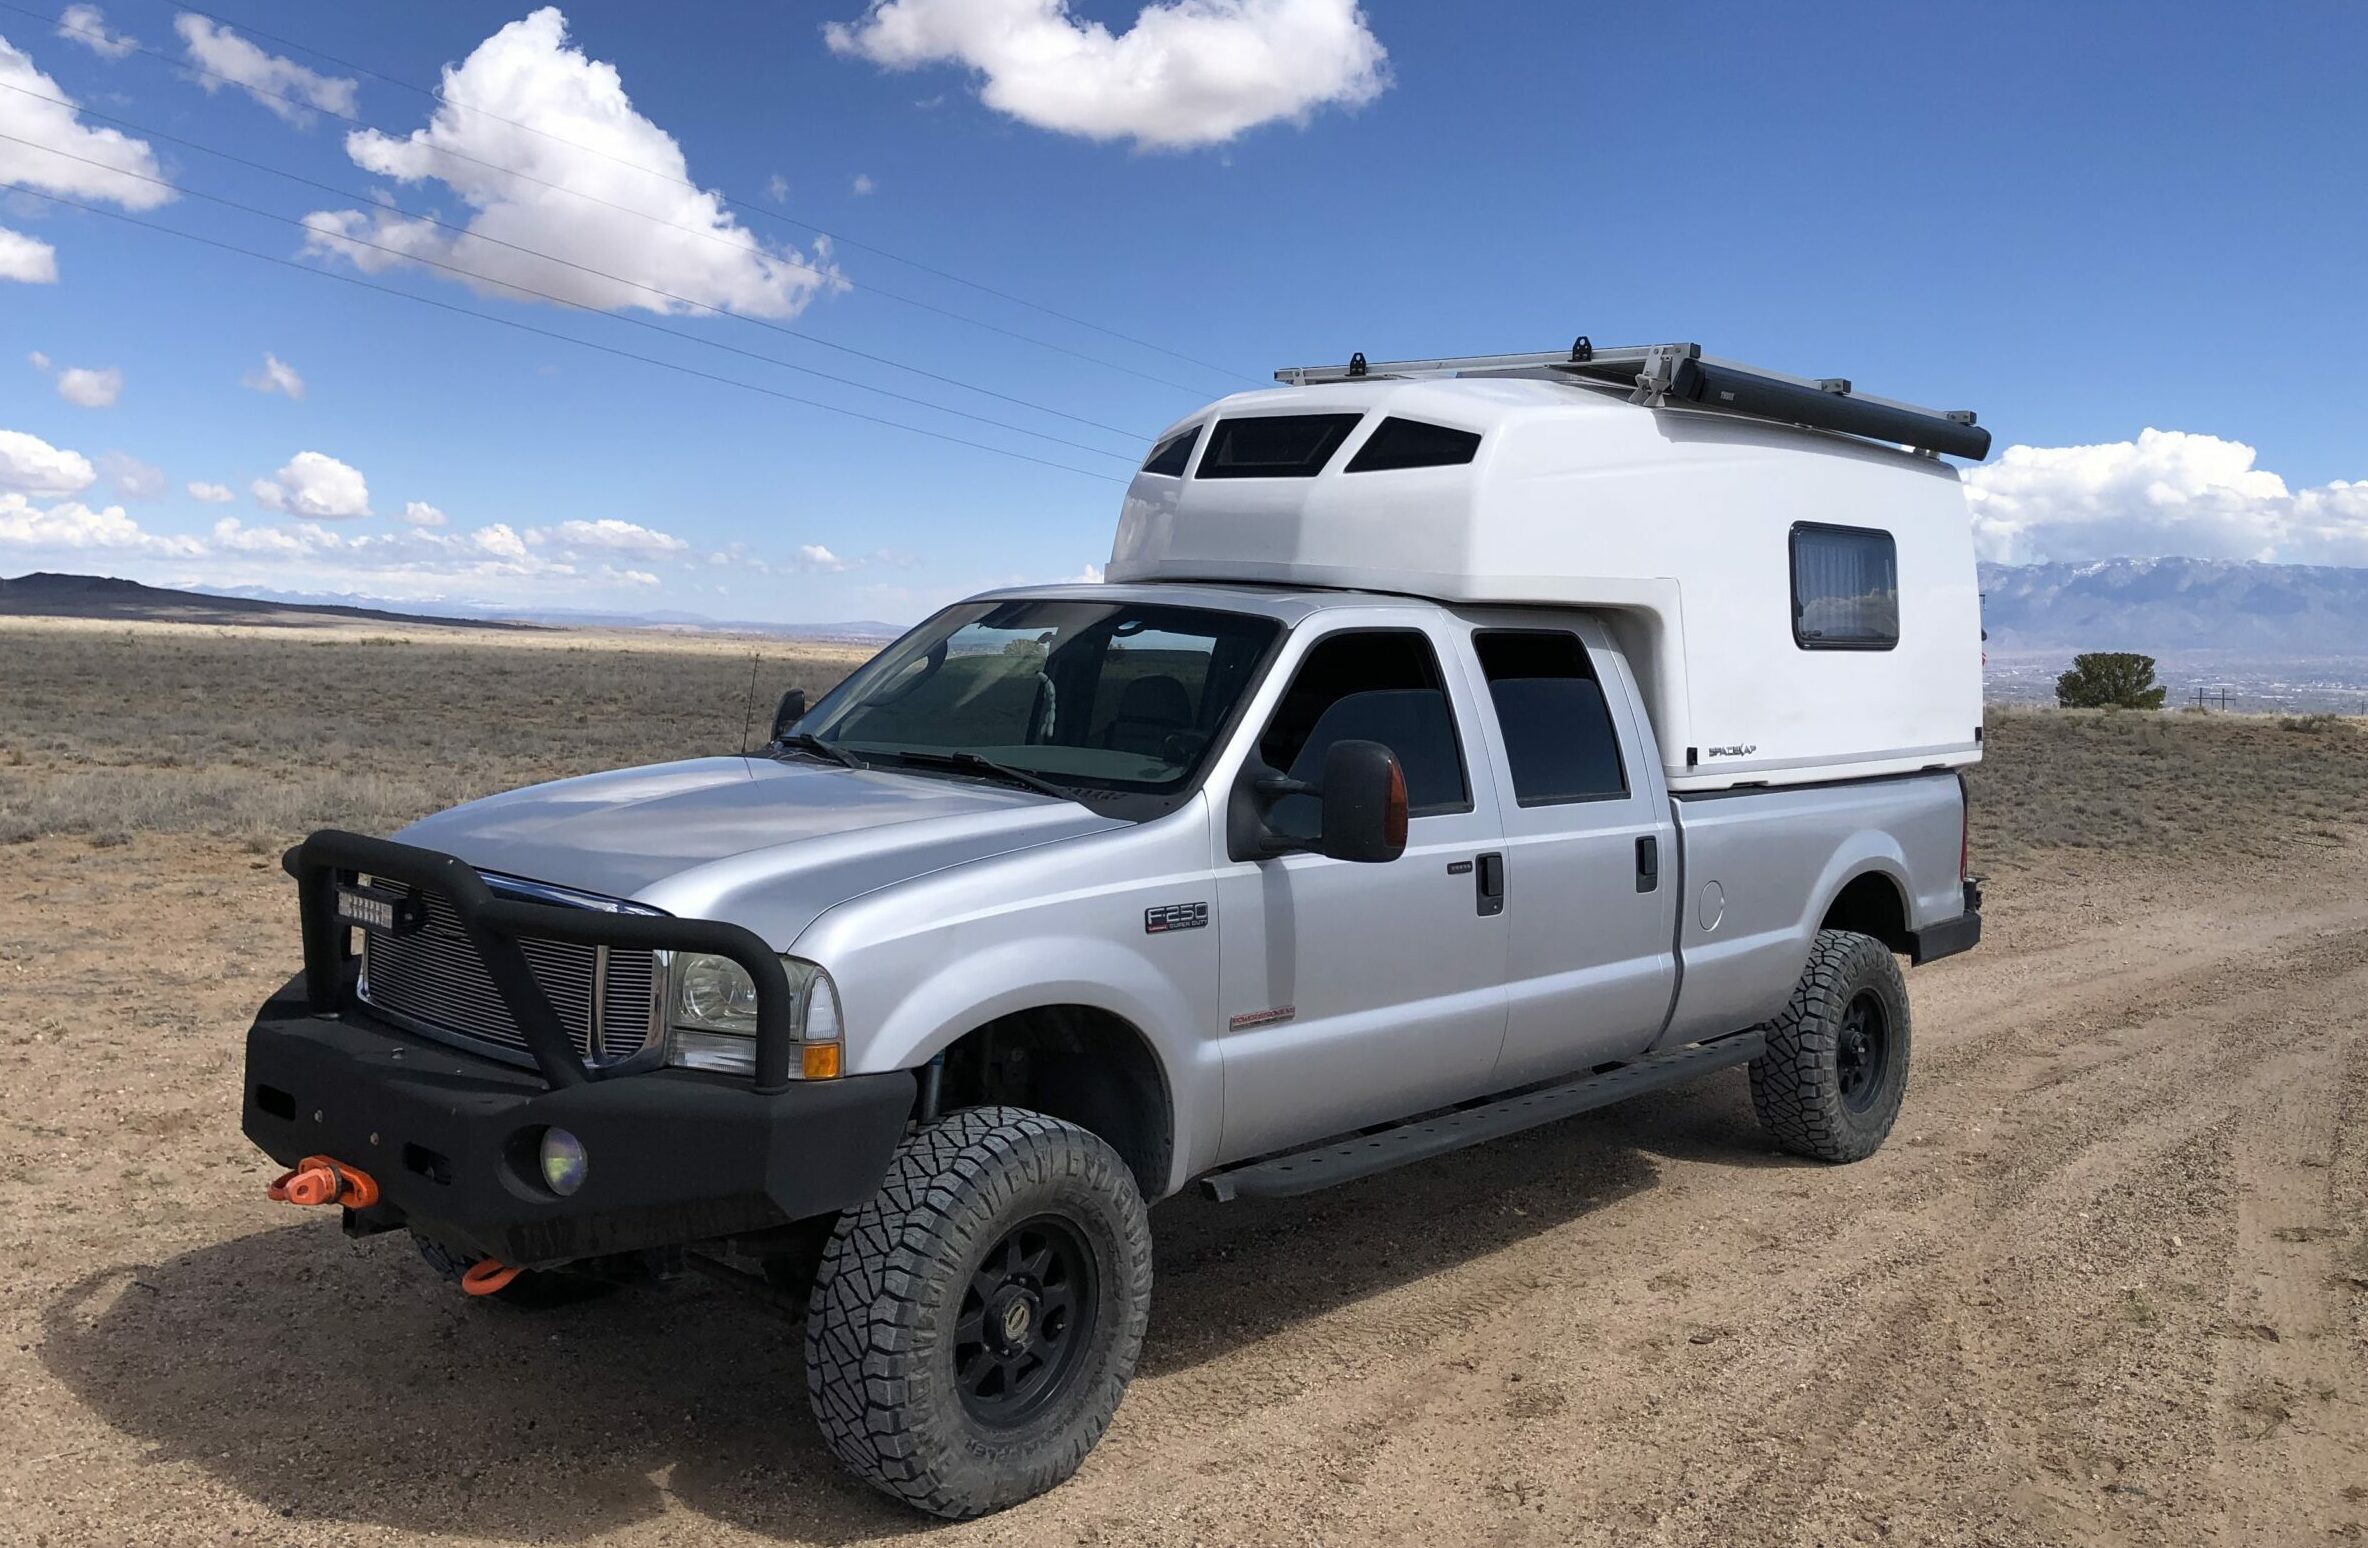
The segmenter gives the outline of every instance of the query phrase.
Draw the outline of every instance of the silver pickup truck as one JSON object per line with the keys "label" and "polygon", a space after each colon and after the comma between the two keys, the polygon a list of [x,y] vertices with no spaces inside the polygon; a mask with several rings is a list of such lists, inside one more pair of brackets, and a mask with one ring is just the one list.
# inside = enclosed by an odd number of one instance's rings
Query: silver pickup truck
{"label": "silver pickup truck", "polygon": [[822,1431],[852,1471],[926,1511],[961,1516],[1003,1507],[1066,1478],[1109,1424],[1135,1365],[1152,1292],[1148,1204],[1197,1183],[1215,1197],[1297,1195],[1739,1064],[1776,1143],[1830,1163],[1867,1157],[1892,1128],[1908,1080],[1911,1015],[1901,969],[1975,944],[1980,895],[1964,871],[1965,793],[1954,769],[1673,795],[1634,666],[1607,620],[1584,608],[1467,605],[1345,589],[1168,582],[994,592],[937,614],[807,708],[793,695],[763,750],[574,778],[465,804],[385,840],[324,831],[289,853],[304,916],[305,971],[261,1010],[247,1041],[244,1129],[285,1168],[274,1196],[340,1208],[350,1234],[405,1230],[467,1291],[519,1303],[558,1301],[700,1258],[760,1274],[804,1297],[807,1383]]}

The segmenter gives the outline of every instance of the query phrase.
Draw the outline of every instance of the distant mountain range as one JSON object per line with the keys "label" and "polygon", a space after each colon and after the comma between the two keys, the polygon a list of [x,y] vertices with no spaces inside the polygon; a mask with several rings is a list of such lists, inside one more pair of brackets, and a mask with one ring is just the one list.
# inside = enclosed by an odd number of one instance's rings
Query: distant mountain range
{"label": "distant mountain range", "polygon": [[[1978,567],[1991,656],[2122,648],[2165,657],[2218,652],[2252,659],[2368,656],[2368,569],[2174,558],[2152,558],[2065,564]],[[378,598],[272,592],[259,589],[176,591],[113,578],[45,573],[0,580],[0,615],[47,615],[233,624],[298,624],[339,618],[416,626],[583,627],[758,633],[777,637],[877,642],[896,637],[904,626],[877,620],[797,624],[719,619],[681,612],[626,613],[459,602],[393,603]]]}
{"label": "distant mountain range", "polygon": [[2253,658],[2368,655],[2368,568],[2288,565],[2172,557],[2021,566],[1979,565],[1984,622],[1992,655],[2026,651],[2128,650],[2161,656],[2197,652],[2225,653]]}
{"label": "distant mountain range", "polygon": [[539,626],[754,633],[793,638],[881,642],[903,633],[903,626],[874,620],[812,624],[721,621],[683,612],[613,613],[579,609],[508,607],[464,602],[402,603],[367,597],[275,592],[259,588],[173,590],[118,578],[42,572],[11,579],[0,577],[0,616],[43,616],[289,627],[342,619],[421,627],[529,628]]}

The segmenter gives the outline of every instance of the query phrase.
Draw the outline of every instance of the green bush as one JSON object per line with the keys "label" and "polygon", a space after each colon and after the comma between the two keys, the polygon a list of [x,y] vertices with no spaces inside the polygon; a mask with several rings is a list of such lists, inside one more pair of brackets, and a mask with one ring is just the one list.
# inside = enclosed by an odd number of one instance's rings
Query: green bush
{"label": "green bush", "polygon": [[2163,707],[2167,689],[2155,683],[2155,659],[2147,655],[2124,652],[2095,652],[2076,655],[2072,668],[2059,676],[2056,686],[2058,704],[2067,708],[2112,708],[2158,710]]}

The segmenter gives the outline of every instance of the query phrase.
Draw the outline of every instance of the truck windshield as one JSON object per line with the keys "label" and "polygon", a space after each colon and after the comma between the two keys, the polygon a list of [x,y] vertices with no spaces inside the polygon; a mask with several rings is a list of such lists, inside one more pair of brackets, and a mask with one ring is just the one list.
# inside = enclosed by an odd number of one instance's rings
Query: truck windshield
{"label": "truck windshield", "polygon": [[1026,599],[957,605],[914,630],[833,690],[798,725],[797,731],[867,760],[992,776],[996,770],[1064,787],[1147,793],[1174,792],[1190,780],[1255,676],[1280,626],[1256,615],[1148,603]]}

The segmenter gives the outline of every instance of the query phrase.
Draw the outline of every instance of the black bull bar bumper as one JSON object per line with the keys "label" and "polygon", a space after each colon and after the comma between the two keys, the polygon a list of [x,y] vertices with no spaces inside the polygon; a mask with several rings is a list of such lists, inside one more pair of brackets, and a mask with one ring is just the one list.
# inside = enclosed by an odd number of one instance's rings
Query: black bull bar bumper
{"label": "black bull bar bumper", "polygon": [[[432,851],[333,831],[314,835],[284,860],[300,887],[306,970],[263,1007],[248,1034],[243,1129],[260,1148],[286,1167],[317,1153],[369,1172],[381,1197],[354,1226],[374,1230],[407,1224],[450,1247],[526,1267],[744,1233],[857,1205],[872,1195],[911,1114],[916,1084],[906,1071],[810,1082],[790,1081],[789,987],[777,957],[753,932],[716,922],[606,913],[497,898],[465,862]],[[632,949],[704,951],[733,958],[758,985],[757,1076],[754,1083],[677,1069],[604,1078],[580,1059],[517,946],[521,935]],[[408,1035],[377,1019],[356,999],[347,925],[336,915],[336,887],[359,872],[435,891],[450,902],[537,1061],[532,1071]],[[544,1130],[562,1128],[583,1144],[587,1163],[581,1187],[563,1198],[543,1183],[536,1156]]]}

